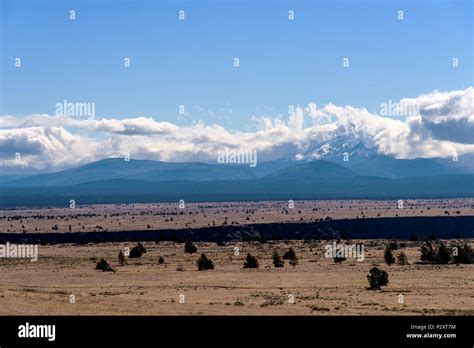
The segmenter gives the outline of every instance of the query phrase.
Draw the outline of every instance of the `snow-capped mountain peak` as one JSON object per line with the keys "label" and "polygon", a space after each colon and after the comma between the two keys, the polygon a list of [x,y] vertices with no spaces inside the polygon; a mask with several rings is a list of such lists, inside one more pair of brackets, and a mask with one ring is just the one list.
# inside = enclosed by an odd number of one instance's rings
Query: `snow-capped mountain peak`
{"label": "snow-capped mountain peak", "polygon": [[350,141],[346,138],[340,138],[318,144],[314,147],[301,153],[301,159],[312,160],[332,160],[337,159],[340,157],[344,157],[354,159],[362,159],[371,157],[377,154],[376,150],[366,147],[361,141]]}

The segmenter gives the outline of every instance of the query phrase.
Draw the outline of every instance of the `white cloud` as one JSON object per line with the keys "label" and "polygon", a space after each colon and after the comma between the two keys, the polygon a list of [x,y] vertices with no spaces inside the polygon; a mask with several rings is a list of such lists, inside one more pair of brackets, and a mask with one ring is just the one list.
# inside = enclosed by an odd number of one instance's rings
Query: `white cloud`
{"label": "white cloud", "polygon": [[[254,132],[232,131],[218,125],[208,125],[201,123],[183,127],[167,122],[158,122],[151,118],[141,117],[120,120],[114,119],[77,119],[69,117],[38,114],[22,117],[7,115],[0,117],[0,171],[15,169],[18,165],[14,158],[16,151],[22,155],[21,165],[32,170],[58,170],[108,157],[122,156],[128,152],[133,158],[169,161],[216,161],[218,151],[226,147],[246,151],[255,149],[259,151],[259,160],[263,161],[296,154],[319,144],[343,137],[353,142],[359,142],[380,152],[402,158],[429,157],[447,157],[455,154],[474,153],[474,110],[472,102],[474,90],[471,86],[465,90],[446,92],[435,92],[417,97],[401,99],[400,103],[416,105],[420,114],[401,120],[395,120],[370,113],[366,109],[330,104],[320,107],[311,102],[306,108],[296,107],[288,119],[264,117],[259,118],[259,129]],[[312,121],[310,125],[304,124],[307,120]]]}
{"label": "white cloud", "polygon": [[[78,134],[73,134],[61,127],[51,126],[44,127],[36,126],[31,127],[0,130],[0,170],[5,169],[26,168],[38,170],[48,170],[56,168],[63,168],[96,160],[100,155],[99,148],[103,147],[104,152],[108,152],[103,145],[85,136]],[[20,156],[18,161],[16,156],[17,152]],[[9,169],[9,173],[13,172]]]}

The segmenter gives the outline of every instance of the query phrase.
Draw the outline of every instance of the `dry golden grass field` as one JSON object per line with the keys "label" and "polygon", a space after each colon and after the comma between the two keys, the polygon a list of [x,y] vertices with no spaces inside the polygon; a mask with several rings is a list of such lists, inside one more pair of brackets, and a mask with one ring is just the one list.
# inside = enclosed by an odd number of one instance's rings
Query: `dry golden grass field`
{"label": "dry golden grass field", "polygon": [[[362,263],[350,258],[340,264],[324,256],[326,242],[281,241],[234,243],[219,246],[214,243],[196,243],[199,252],[185,255],[183,244],[171,242],[153,242],[143,243],[148,251],[140,259],[127,259],[127,265],[119,266],[117,254],[126,247],[133,247],[136,243],[112,243],[80,245],[65,244],[39,246],[39,261],[0,259],[0,315],[7,315],[273,315],[474,315],[474,265],[435,265],[419,264],[419,242],[406,242],[406,247],[393,251],[396,257],[401,250],[406,253],[411,264],[386,266],[382,256],[387,241],[381,240],[350,241],[365,244],[365,259]],[[389,273],[389,284],[381,290],[368,290],[367,273],[375,264]],[[274,268],[271,255],[275,249],[281,253],[290,247],[294,249],[300,261],[293,268],[286,260],[284,268]],[[202,252],[214,261],[215,270],[197,271],[196,261]],[[260,269],[242,269],[243,261],[248,252],[258,257]],[[117,272],[103,272],[95,269],[96,262],[104,257]],[[164,258],[164,264],[157,263],[160,256]],[[235,255],[235,247],[239,247],[239,255]],[[75,303],[71,303],[71,295],[75,295]],[[404,297],[400,304],[400,293]]]}

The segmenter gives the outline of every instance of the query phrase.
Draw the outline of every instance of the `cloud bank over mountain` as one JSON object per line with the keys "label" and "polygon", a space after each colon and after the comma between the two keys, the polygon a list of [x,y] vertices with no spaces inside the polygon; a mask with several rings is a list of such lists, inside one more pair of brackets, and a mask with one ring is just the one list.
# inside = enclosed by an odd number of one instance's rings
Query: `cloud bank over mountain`
{"label": "cloud bank over mountain", "polygon": [[254,133],[230,130],[218,125],[207,125],[199,121],[191,126],[180,126],[167,122],[159,122],[147,117],[139,117],[127,119],[82,119],[69,116],[38,114],[21,117],[6,115],[0,117],[0,173],[12,174],[21,168],[25,171],[46,171],[58,170],[110,157],[119,157],[129,153],[132,158],[178,162],[189,161],[216,162],[218,152],[226,148],[242,151],[258,150],[258,161],[272,160],[285,156],[295,156],[319,144],[329,143],[335,139],[347,138],[347,142],[360,142],[379,153],[405,159],[416,158],[448,157],[474,152],[474,87],[463,90],[431,93],[400,100],[399,106],[414,106],[418,113],[401,118],[391,118],[372,113],[363,108],[330,104],[320,107],[312,102],[306,107],[294,107],[287,118],[262,116],[258,118],[258,128]]}

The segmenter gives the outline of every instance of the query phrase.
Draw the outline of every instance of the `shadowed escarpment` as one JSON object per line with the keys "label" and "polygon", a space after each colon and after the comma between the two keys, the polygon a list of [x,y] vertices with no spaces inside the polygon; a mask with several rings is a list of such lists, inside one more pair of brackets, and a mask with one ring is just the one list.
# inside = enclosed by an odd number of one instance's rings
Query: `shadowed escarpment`
{"label": "shadowed escarpment", "polygon": [[342,237],[357,239],[409,239],[411,235],[415,233],[421,238],[430,236],[434,233],[439,239],[460,238],[474,238],[474,216],[459,216],[457,217],[400,217],[360,219],[331,220],[307,223],[281,223],[253,224],[237,226],[221,226],[197,228],[136,231],[99,232],[41,233],[0,233],[0,243],[37,243],[41,244],[50,243],[95,243],[133,241],[179,241],[190,240],[206,242],[214,242],[247,241],[264,239],[269,240],[330,239]]}

